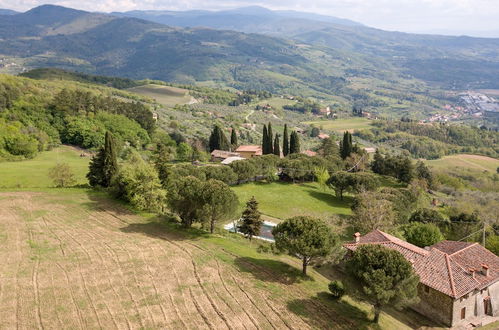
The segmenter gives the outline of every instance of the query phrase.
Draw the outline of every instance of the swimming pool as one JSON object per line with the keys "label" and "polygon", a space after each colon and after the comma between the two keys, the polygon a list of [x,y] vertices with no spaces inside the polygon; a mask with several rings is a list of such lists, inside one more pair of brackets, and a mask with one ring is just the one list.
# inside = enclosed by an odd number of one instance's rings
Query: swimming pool
{"label": "swimming pool", "polygon": [[[262,225],[259,236],[254,236],[254,238],[265,240],[270,242],[274,242],[274,239],[272,233],[272,229],[278,224],[266,221],[262,224]],[[234,227],[235,223],[231,223],[226,225],[225,224],[224,229],[225,229],[232,232],[236,232],[236,230]]]}

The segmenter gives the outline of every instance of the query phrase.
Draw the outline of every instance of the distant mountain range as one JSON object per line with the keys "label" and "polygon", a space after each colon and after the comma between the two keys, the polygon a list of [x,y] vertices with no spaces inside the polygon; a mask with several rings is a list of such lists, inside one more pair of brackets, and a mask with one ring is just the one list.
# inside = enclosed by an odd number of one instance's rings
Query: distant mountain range
{"label": "distant mountain range", "polygon": [[341,93],[356,94],[350,90],[348,79],[370,79],[370,88],[388,81],[395,88],[405,88],[415,77],[445,88],[499,88],[499,39],[421,35],[384,31],[367,27],[352,21],[326,16],[288,11],[273,11],[259,7],[249,7],[223,12],[191,11],[186,12],[142,11],[109,14],[93,13],[56,6],[44,5],[23,13],[2,16],[0,20],[0,57],[12,58],[27,68],[50,66],[108,75],[116,75],[133,78],[151,78],[183,83],[202,82],[240,88],[264,89],[322,96]]}
{"label": "distant mountain range", "polygon": [[15,11],[14,10],[6,9],[0,9],[0,15],[14,15],[20,13]]}
{"label": "distant mountain range", "polygon": [[362,24],[346,19],[339,18],[315,14],[292,11],[273,11],[262,7],[254,6],[222,11],[205,11],[201,10],[185,11],[145,11],[113,12],[112,15],[123,17],[132,17],[139,18],[170,26],[189,27],[206,27],[252,33],[261,33],[275,35],[284,35],[289,36],[290,32],[301,32],[339,25],[348,26],[362,26]]}

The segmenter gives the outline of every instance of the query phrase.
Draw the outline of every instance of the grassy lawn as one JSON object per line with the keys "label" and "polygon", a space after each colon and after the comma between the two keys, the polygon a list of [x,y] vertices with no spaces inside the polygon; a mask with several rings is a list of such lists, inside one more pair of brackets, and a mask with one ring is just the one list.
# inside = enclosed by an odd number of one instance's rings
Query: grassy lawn
{"label": "grassy lawn", "polygon": [[179,104],[188,104],[192,98],[189,94],[188,90],[183,89],[174,87],[151,84],[147,85],[131,88],[127,89],[128,91],[151,98],[155,100],[159,103],[165,106],[173,106]]}
{"label": "grassy lawn", "polygon": [[233,187],[240,200],[242,210],[246,202],[254,195],[259,203],[260,210],[263,214],[280,219],[285,219],[293,216],[302,215],[307,215],[325,218],[333,214],[346,215],[351,214],[350,205],[351,199],[346,196],[344,202],[335,197],[332,191],[323,192],[316,183],[293,184],[289,183],[274,182],[276,183],[251,183]]}
{"label": "grassy lawn", "polygon": [[304,122],[303,124],[314,125],[325,130],[336,131],[336,132],[353,131],[363,129],[370,128],[371,120],[364,118],[356,117],[354,118],[343,119],[331,120],[325,120]]}
{"label": "grassy lawn", "polygon": [[286,98],[275,97],[268,99],[253,103],[255,104],[253,105],[259,105],[264,106],[268,104],[272,106],[274,108],[278,110],[282,110],[284,105],[290,105],[296,103],[296,101],[287,99],[287,98]]}
{"label": "grassy lawn", "polygon": [[75,148],[68,146],[62,146],[49,151],[43,152],[37,155],[34,159],[15,162],[0,162],[0,188],[40,188],[53,186],[52,182],[48,177],[48,170],[58,162],[67,163],[73,171],[77,180],[77,184],[83,184],[87,183],[85,176],[88,170],[89,157],[80,157],[80,152]]}
{"label": "grassy lawn", "polygon": [[456,155],[446,156],[440,159],[434,160],[430,160],[426,161],[427,164],[437,170],[447,170],[450,168],[458,168],[474,170],[482,172],[483,171],[487,171],[495,173],[499,165],[499,160],[485,156],[465,154],[460,154]]}

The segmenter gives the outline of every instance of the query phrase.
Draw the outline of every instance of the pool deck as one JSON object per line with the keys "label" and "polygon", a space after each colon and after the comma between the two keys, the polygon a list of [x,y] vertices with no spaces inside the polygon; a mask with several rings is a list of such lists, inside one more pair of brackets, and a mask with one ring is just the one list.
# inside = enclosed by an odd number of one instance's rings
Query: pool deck
{"label": "pool deck", "polygon": [[[229,231],[232,232],[236,232],[241,235],[245,235],[241,233],[234,230],[235,224],[235,222],[227,224],[224,227],[224,229]],[[268,238],[260,236],[254,236],[252,237],[258,239],[263,240],[269,242],[275,242],[275,240],[273,239]],[[270,227],[274,227],[278,224],[272,222],[266,221],[265,222],[264,220],[263,225]]]}

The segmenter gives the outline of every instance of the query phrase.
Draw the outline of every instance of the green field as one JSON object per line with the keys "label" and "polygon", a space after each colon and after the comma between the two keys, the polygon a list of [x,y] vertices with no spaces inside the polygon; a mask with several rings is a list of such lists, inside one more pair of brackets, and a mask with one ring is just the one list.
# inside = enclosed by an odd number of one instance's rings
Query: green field
{"label": "green field", "polygon": [[277,110],[282,110],[284,105],[290,105],[296,103],[296,101],[285,98],[275,97],[271,97],[273,98],[263,100],[258,102],[255,102],[254,105],[257,105],[264,106],[268,104]]}
{"label": "green field", "polygon": [[429,160],[425,162],[432,167],[437,170],[452,169],[459,169],[457,168],[479,171],[481,172],[486,171],[494,173],[496,172],[499,165],[499,160],[485,156],[464,154],[460,154],[456,155],[446,156],[440,159],[434,160]]}
{"label": "green field", "polygon": [[59,162],[68,164],[73,171],[77,180],[77,184],[83,184],[87,183],[85,176],[88,170],[89,157],[80,157],[81,151],[73,147],[67,146],[62,146],[49,151],[41,153],[34,158],[35,159],[15,162],[0,162],[0,188],[39,188],[52,187],[53,183],[48,177],[48,173],[49,169]]}
{"label": "green field", "polygon": [[128,91],[151,98],[155,100],[160,104],[167,106],[174,106],[178,104],[188,104],[194,102],[195,104],[195,99],[189,95],[188,90],[174,87],[152,84],[148,85],[140,86],[127,89]]}
{"label": "green field", "polygon": [[350,131],[351,132],[357,130],[366,129],[371,128],[371,120],[365,118],[355,117],[357,118],[340,119],[334,120],[330,120],[312,121],[304,122],[304,124],[310,125],[314,125],[322,129],[327,130],[338,132]]}
{"label": "green field", "polygon": [[274,218],[283,219],[299,215],[308,215],[317,217],[326,218],[334,214],[343,215],[347,215],[351,213],[349,205],[350,199],[346,196],[344,202],[335,197],[333,191],[328,191],[324,192],[320,190],[317,183],[294,184],[277,182],[275,183],[251,183],[233,187],[240,200],[242,210],[246,202],[253,196],[258,200],[260,210],[263,214]]}

